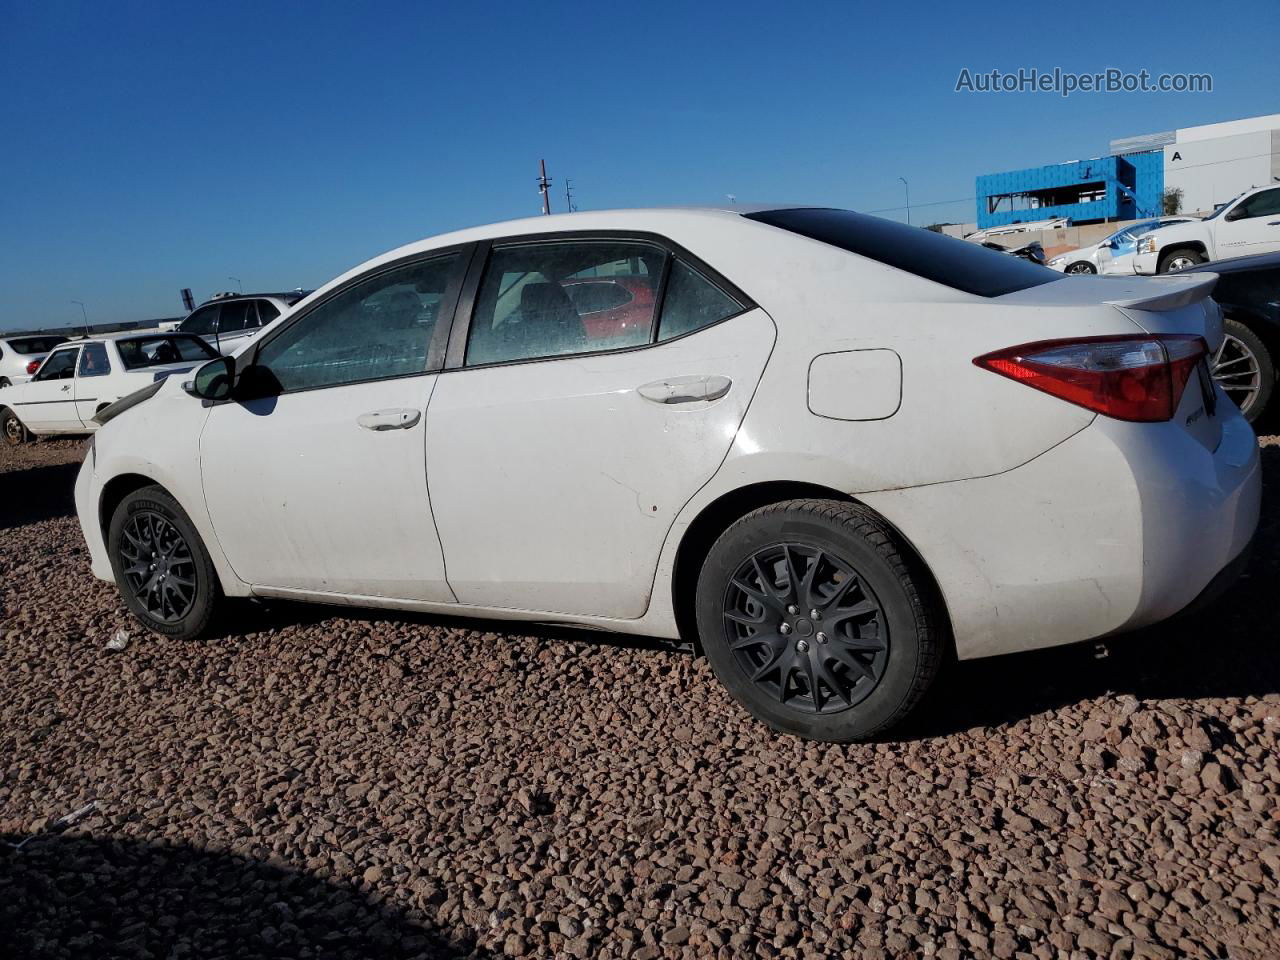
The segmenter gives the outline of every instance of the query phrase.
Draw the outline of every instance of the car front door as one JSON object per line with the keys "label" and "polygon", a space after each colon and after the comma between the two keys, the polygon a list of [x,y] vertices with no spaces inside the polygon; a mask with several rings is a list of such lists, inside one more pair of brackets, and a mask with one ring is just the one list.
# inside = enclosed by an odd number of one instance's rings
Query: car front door
{"label": "car front door", "polygon": [[1280,249],[1280,187],[1256,193],[1246,198],[1225,214],[1217,232],[1218,258],[1270,252]]}
{"label": "car front door", "polygon": [[[462,299],[475,307],[454,326],[447,366],[432,397],[427,424],[428,481],[452,590],[461,604],[630,619],[646,611],[662,543],[679,511],[720,466],[738,430],[775,339],[773,321],[726,281],[655,238],[525,240],[494,246],[482,271],[473,270]],[[629,285],[648,284],[653,294],[648,314],[624,336],[593,336],[564,289],[587,276],[625,276]]]}
{"label": "car front door", "polygon": [[75,432],[84,429],[76,411],[74,391],[74,378],[81,347],[77,345],[58,349],[51,353],[29,383],[22,386],[17,401],[12,404],[18,416],[29,428],[38,433]]}
{"label": "car front door", "polygon": [[317,594],[452,602],[427,492],[423,419],[443,357],[447,319],[436,325],[436,306],[447,304],[441,315],[450,318],[465,267],[463,251],[454,250],[375,270],[343,286],[261,342],[240,381],[241,399],[212,406],[201,436],[201,465],[206,501],[218,540],[237,576],[260,587]]}

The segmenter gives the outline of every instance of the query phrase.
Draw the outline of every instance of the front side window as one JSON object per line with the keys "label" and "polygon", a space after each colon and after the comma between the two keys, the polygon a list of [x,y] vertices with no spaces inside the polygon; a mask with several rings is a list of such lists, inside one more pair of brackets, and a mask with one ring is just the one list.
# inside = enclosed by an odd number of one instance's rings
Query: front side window
{"label": "front side window", "polygon": [[73,378],[76,367],[76,363],[80,348],[76,347],[58,350],[50,355],[33,378],[36,381],[43,381]]}
{"label": "front side window", "polygon": [[209,336],[213,334],[217,324],[219,307],[216,303],[198,309],[187,317],[179,326],[180,332],[203,336]]}
{"label": "front side window", "polygon": [[[482,279],[468,335],[465,363],[469,366],[570,355],[651,343],[657,290],[667,255],[659,246],[635,241],[586,240],[531,243],[494,248]],[[608,282],[625,286],[626,300],[615,299],[615,308],[606,307],[601,295],[574,291],[589,281],[596,287]]]}
{"label": "front side window", "polygon": [[108,375],[111,371],[110,364],[105,344],[95,342],[86,344],[83,349],[80,358],[78,376],[83,377],[90,377]]}
{"label": "front side window", "polygon": [[217,353],[198,337],[180,334],[170,334],[134,338],[116,341],[117,350],[126,369],[131,370],[187,362],[199,362],[218,357]]}
{"label": "front side window", "polygon": [[1234,219],[1247,219],[1280,214],[1280,188],[1259,192],[1238,205]]}
{"label": "front side window", "polygon": [[262,346],[256,363],[270,371],[283,391],[310,389],[425,373],[429,348],[444,297],[460,266],[458,255],[452,254],[386,271],[351,286],[316,307]]}

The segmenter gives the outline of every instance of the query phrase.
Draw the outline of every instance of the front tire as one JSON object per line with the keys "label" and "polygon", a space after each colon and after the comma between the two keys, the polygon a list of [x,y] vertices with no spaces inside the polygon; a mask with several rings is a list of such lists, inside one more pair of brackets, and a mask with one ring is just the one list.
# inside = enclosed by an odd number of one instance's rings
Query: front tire
{"label": "front tire", "polygon": [[11,447],[16,447],[24,443],[28,436],[25,426],[13,411],[3,407],[0,411],[0,433],[3,437],[6,444]]}
{"label": "front tire", "polygon": [[1157,272],[1161,274],[1180,271],[1207,261],[1206,257],[1197,251],[1186,249],[1178,249],[1161,256]]}
{"label": "front tire", "polygon": [[942,613],[932,601],[924,575],[910,563],[895,534],[875,513],[861,505],[829,500],[792,500],[760,508],[732,525],[713,545],[700,573],[696,601],[699,638],[718,679],[752,715],[779,731],[821,741],[848,742],[874,737],[903,720],[924,696],[940,670],[946,644]]}
{"label": "front tire", "polygon": [[1263,340],[1245,324],[1232,318],[1224,318],[1224,341],[1212,360],[1211,366],[1213,378],[1239,407],[1242,413],[1250,423],[1255,423],[1265,414],[1276,380],[1276,372],[1271,354]]}
{"label": "front tire", "polygon": [[161,486],[148,486],[128,494],[114,511],[108,530],[108,548],[115,580],[130,611],[149,631],[181,640],[194,639],[206,631],[222,599],[221,588],[209,553],[183,508]]}
{"label": "front tire", "polygon": [[1074,275],[1089,275],[1096,274],[1097,271],[1093,264],[1086,261],[1078,261],[1067,266],[1064,273]]}
{"label": "front tire", "polygon": [[12,385],[10,380],[6,377],[0,377],[0,389],[6,388]]}

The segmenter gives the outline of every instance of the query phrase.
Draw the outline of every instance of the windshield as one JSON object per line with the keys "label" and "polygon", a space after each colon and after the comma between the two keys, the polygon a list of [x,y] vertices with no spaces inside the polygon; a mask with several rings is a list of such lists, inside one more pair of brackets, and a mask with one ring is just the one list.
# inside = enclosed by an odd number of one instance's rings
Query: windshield
{"label": "windshield", "polygon": [[1064,278],[1062,274],[1021,258],[987,249],[981,245],[876,217],[840,209],[800,208],[746,214],[748,218],[811,238],[964,292],[984,297],[995,297]]}
{"label": "windshield", "polygon": [[117,341],[117,348],[125,368],[130,370],[184,362],[199,362],[218,357],[217,353],[202,340],[197,337],[178,334],[150,336]]}

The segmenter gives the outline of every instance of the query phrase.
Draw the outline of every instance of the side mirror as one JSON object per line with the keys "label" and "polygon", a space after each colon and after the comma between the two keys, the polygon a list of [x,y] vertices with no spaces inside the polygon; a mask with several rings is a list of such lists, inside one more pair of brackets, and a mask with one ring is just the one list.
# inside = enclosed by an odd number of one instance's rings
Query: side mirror
{"label": "side mirror", "polygon": [[1239,205],[1224,215],[1224,220],[1230,222],[1245,218],[1247,213],[1243,205]]}
{"label": "side mirror", "polygon": [[191,395],[206,401],[219,402],[230,399],[235,381],[235,360],[231,357],[222,356],[209,361],[197,369],[192,379],[184,386]]}

